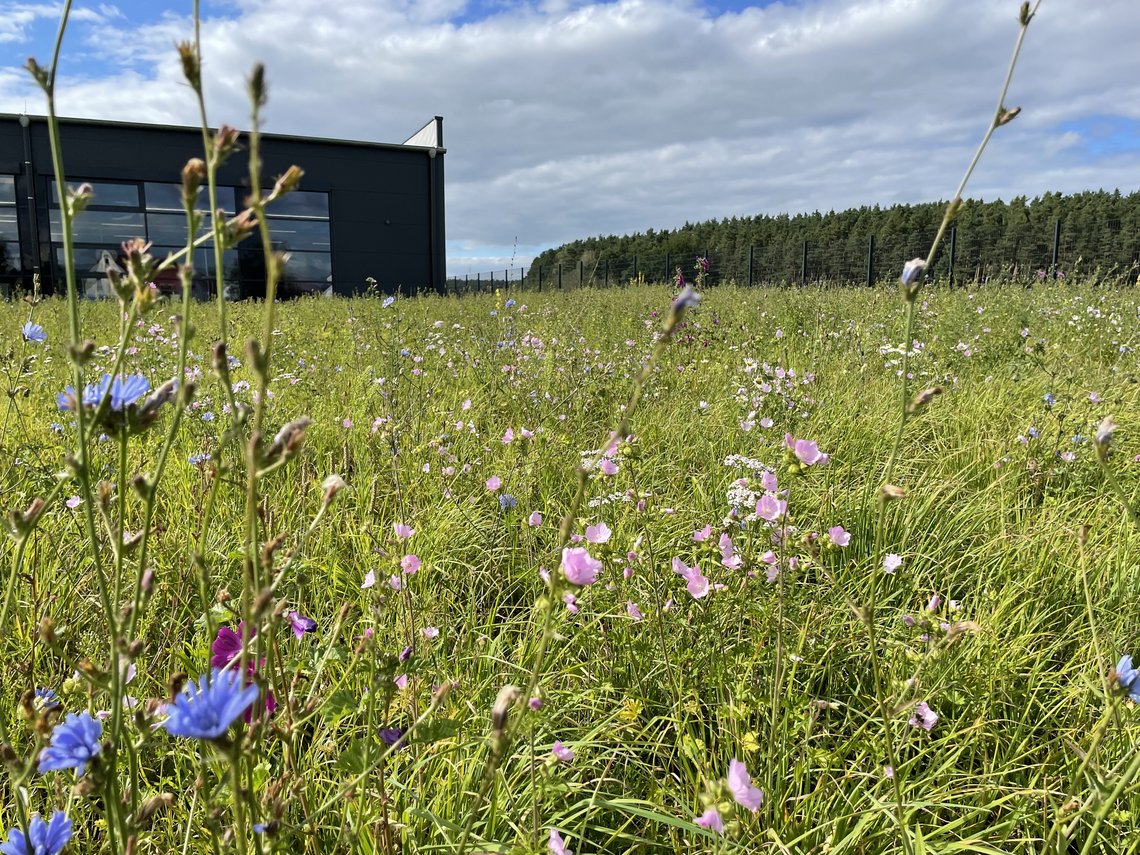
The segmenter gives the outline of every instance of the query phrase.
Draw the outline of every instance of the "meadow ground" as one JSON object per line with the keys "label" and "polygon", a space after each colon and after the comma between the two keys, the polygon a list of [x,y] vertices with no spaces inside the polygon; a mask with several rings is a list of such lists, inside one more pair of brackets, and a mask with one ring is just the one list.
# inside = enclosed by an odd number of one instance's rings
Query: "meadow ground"
{"label": "meadow ground", "polygon": [[[75,475],[76,417],[56,400],[71,381],[66,302],[0,305],[4,340],[3,493],[6,512],[46,507],[12,519],[6,541],[0,700],[6,766],[1,802],[5,829],[61,809],[75,822],[70,852],[154,852],[785,852],[1120,852],[1140,849],[1139,723],[1120,655],[1140,652],[1140,536],[1104,469],[1134,505],[1140,484],[1138,292],[1069,282],[1060,287],[926,290],[918,299],[913,342],[903,342],[903,302],[893,289],[710,290],[663,350],[629,424],[634,437],[606,449],[670,307],[666,287],[408,299],[305,300],[277,307],[263,434],[308,414],[303,446],[264,461],[258,504],[247,514],[246,435],[258,377],[240,343],[259,334],[263,306],[232,304],[228,383],[211,367],[216,308],[195,305],[187,377],[198,381],[193,401],[177,425],[178,400],[158,407],[155,424],[123,441],[110,416],[91,435],[88,485]],[[123,370],[158,386],[178,371],[178,304],[163,302],[128,327],[113,304],[82,305],[82,335],[98,345],[86,368],[89,383],[111,369],[120,332],[126,335]],[[172,735],[161,701],[213,660],[245,669],[262,689],[249,725],[239,720],[214,742]],[[104,713],[93,759],[40,774],[35,759],[64,713]],[[906,497],[879,501],[902,409],[901,359],[909,347],[910,396],[935,385],[943,390],[906,424],[891,479]],[[247,544],[281,539],[260,551],[263,576],[251,591]],[[243,655],[239,615],[258,621]],[[1120,426],[1098,446],[1094,438],[1106,415]],[[591,464],[579,508],[574,502],[582,462]],[[45,342],[26,340],[26,321],[43,326]],[[131,479],[163,470],[156,491]]]}

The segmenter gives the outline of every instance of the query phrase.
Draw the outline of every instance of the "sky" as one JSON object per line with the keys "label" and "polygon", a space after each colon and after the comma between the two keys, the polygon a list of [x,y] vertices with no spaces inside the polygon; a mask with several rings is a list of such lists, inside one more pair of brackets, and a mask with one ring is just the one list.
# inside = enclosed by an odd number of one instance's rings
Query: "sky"
{"label": "sky", "polygon": [[[204,75],[211,122],[245,126],[244,78],[254,61],[264,61],[271,90],[264,131],[399,143],[437,114],[444,117],[448,270],[452,276],[524,265],[540,250],[578,238],[665,229],[713,218],[922,202],[950,198],[992,114],[1017,33],[1018,0],[616,0],[201,0]],[[1133,0],[1045,0],[1030,28],[1007,103],[1024,111],[995,137],[966,194],[983,200],[1097,189],[1140,190],[1140,4]],[[196,106],[183,80],[173,44],[192,35],[192,0],[75,0],[59,69],[59,113],[64,116],[194,125]],[[43,97],[21,66],[29,54],[48,64],[62,2],[0,0],[0,112],[44,113]]]}

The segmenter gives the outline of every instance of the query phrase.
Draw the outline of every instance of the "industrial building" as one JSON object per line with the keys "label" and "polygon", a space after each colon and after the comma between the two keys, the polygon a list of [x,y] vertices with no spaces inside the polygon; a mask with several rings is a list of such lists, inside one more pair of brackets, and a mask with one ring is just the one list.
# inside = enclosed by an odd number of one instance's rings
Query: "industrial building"
{"label": "industrial building", "polygon": [[[365,291],[371,278],[384,293],[445,289],[444,154],[441,117],[436,117],[401,145],[268,134],[262,134],[263,189],[272,188],[275,177],[294,164],[305,170],[299,189],[266,209],[274,248],[290,254],[278,292],[282,298],[316,292],[347,295]],[[106,270],[119,265],[122,241],[137,237],[148,240],[157,258],[186,244],[186,227],[180,192],[181,169],[191,157],[202,157],[202,136],[199,128],[61,119],[60,132],[67,185],[90,184],[95,192],[91,204],[74,220],[74,260],[81,293],[93,298],[107,295]],[[0,282],[6,293],[19,286],[29,290],[37,272],[45,293],[62,293],[65,287],[58,189],[55,180],[46,118],[0,114]],[[265,262],[257,235],[226,251],[221,275],[226,294],[234,299],[263,297]],[[242,209],[250,189],[244,134],[238,149],[218,170],[218,206],[230,214]],[[206,244],[194,253],[194,294],[204,297],[216,294],[218,277],[212,245]],[[176,274],[171,273],[156,284],[165,291],[180,289]],[[210,203],[203,189],[199,208],[208,211]]]}

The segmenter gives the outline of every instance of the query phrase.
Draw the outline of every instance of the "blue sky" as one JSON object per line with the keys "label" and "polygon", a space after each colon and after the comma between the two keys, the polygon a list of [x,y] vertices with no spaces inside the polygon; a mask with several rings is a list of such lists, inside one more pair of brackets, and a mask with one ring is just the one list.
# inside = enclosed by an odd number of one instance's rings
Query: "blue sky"
{"label": "blue sky", "polygon": [[[806,0],[775,2],[676,0],[530,0],[202,0],[205,77],[212,120],[244,124],[242,76],[255,59],[265,61],[271,88],[266,130],[397,143],[437,113],[446,119],[448,270],[459,275],[525,263],[544,247],[586,236],[666,228],[714,217],[923,201],[950,196],[989,118],[1016,34],[1017,0]],[[1140,29],[1140,5],[1133,0],[1047,0],[1032,25],[1009,99],[1023,114],[999,133],[970,186],[972,195],[987,198],[1104,188],[1132,191],[1140,187],[1140,55],[1133,42]],[[65,115],[178,124],[195,122],[193,103],[181,79],[173,44],[190,36],[190,0],[78,0],[60,68],[60,110]],[[20,67],[29,53],[47,62],[61,4],[52,0],[0,0],[0,110],[43,112],[42,99]]]}

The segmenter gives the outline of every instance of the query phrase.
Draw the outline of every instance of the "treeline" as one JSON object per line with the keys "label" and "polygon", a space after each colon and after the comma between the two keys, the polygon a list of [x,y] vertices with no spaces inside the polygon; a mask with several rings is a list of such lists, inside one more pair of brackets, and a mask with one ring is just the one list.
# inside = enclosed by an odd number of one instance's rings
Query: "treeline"
{"label": "treeline", "polygon": [[[635,272],[657,280],[676,265],[690,270],[697,255],[709,254],[717,278],[752,281],[807,280],[859,281],[894,277],[905,259],[926,254],[943,216],[946,202],[911,205],[869,206],[837,212],[728,218],[684,225],[677,229],[581,239],[547,251],[535,258],[531,268],[547,279],[551,270],[579,271],[594,282],[607,270],[607,280]],[[987,202],[967,200],[956,219],[954,241],[946,240],[933,269],[938,276],[953,271],[955,279],[1033,278],[1051,274],[1055,250],[1058,275],[1075,272],[1135,278],[1140,264],[1140,193],[1096,191],[1067,195],[1052,192],[1039,197]]]}

